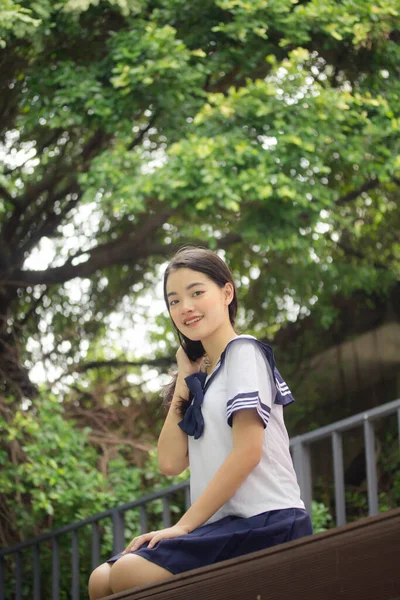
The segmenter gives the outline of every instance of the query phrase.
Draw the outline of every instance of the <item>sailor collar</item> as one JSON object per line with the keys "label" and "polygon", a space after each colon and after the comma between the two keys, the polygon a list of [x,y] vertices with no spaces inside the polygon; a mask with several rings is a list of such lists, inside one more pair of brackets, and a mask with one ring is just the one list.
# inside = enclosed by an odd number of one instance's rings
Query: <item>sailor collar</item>
{"label": "sailor collar", "polygon": [[249,339],[255,341],[267,359],[273,375],[277,391],[274,402],[275,404],[285,406],[294,402],[294,398],[289,388],[276,367],[273,350],[271,346],[250,335],[242,334],[229,341],[221,355],[219,361],[206,383],[207,373],[201,372],[194,373],[186,377],[185,381],[193,397],[192,401],[185,413],[183,420],[178,423],[181,429],[189,435],[197,439],[202,435],[204,428],[204,421],[201,409],[205,394],[210,385],[224,363],[228,347],[237,340]]}

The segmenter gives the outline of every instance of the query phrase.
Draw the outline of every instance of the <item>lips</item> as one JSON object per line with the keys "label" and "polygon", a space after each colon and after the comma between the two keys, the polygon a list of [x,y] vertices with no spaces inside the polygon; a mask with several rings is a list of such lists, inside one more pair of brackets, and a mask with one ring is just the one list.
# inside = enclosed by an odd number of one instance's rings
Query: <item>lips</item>
{"label": "lips", "polygon": [[189,319],[188,319],[182,323],[186,326],[189,326],[198,323],[203,317],[201,316],[194,316]]}

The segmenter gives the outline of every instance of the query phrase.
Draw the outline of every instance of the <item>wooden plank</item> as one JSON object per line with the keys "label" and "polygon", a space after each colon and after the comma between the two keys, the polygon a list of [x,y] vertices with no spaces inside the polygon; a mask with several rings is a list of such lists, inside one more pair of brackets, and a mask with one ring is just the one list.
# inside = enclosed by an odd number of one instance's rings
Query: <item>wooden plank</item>
{"label": "wooden plank", "polygon": [[297,600],[372,600],[400,600],[400,570],[397,565],[400,554],[400,508],[373,517],[369,517],[333,530],[206,567],[181,574],[163,583],[155,584],[107,596],[107,600],[199,600],[278,600],[293,598]]}

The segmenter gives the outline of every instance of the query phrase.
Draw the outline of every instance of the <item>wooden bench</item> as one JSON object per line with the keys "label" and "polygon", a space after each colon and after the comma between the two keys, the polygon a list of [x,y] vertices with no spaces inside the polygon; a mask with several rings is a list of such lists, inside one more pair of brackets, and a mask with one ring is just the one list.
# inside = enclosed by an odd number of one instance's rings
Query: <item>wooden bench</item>
{"label": "wooden bench", "polygon": [[400,508],[373,517],[369,517],[348,525],[227,561],[181,574],[163,583],[154,584],[107,596],[108,600],[259,600],[400,600]]}

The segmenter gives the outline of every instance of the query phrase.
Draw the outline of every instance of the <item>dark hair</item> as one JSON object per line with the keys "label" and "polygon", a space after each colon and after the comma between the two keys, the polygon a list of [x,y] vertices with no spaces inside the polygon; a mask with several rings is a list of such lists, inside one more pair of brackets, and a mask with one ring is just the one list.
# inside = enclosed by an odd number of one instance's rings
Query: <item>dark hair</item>
{"label": "dark hair", "polygon": [[[206,248],[194,246],[185,246],[178,251],[171,259],[165,271],[163,284],[164,298],[169,312],[169,305],[166,288],[168,277],[170,273],[182,268],[187,268],[205,274],[221,288],[228,282],[232,284],[234,292],[233,298],[228,307],[230,323],[234,326],[238,307],[237,294],[236,288],[231,271],[222,259],[214,252]],[[190,360],[194,361],[203,356],[205,351],[201,341],[194,341],[189,339],[179,331],[174,322],[172,322],[174,328],[178,336],[179,341]],[[171,382],[164,387],[163,394],[164,403],[167,407],[171,403],[175,388],[177,376],[176,372]],[[191,399],[189,397],[189,401],[182,400],[181,411],[183,414],[189,404]]]}

